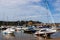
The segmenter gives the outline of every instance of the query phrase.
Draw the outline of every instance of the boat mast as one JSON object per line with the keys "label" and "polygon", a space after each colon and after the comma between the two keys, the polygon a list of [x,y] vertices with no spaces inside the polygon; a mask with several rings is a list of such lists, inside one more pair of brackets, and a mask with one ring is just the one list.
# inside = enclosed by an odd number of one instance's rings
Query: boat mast
{"label": "boat mast", "polygon": [[[4,18],[5,20],[4,16],[5,18],[5,13],[3,13],[3,20]],[[2,25],[4,26],[4,22],[5,24],[4,20],[3,21]]]}
{"label": "boat mast", "polygon": [[[44,0],[47,8],[50,12],[50,14],[48,11],[47,14],[48,16],[48,12],[51,18],[51,22],[52,20],[53,24],[55,27],[51,27],[53,28],[57,28],[56,27],[53,17],[51,13],[51,12],[48,1],[46,0]],[[48,22],[49,22],[49,21],[48,20]]]}

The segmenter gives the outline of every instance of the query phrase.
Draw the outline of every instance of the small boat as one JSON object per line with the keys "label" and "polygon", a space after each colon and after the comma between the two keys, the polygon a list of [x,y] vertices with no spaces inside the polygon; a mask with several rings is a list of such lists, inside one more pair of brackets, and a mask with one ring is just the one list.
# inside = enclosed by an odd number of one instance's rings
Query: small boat
{"label": "small boat", "polygon": [[7,30],[2,31],[3,33],[4,34],[8,34],[16,32],[15,31],[15,29],[9,28],[5,29]]}
{"label": "small boat", "polygon": [[21,31],[22,29],[22,27],[21,26],[17,26],[15,29],[17,30],[15,31]]}
{"label": "small boat", "polygon": [[24,30],[24,33],[35,33],[37,31],[35,30]]}
{"label": "small boat", "polygon": [[16,28],[16,31],[19,31],[23,28]]}
{"label": "small boat", "polygon": [[28,27],[28,29],[24,30],[24,32],[31,33],[35,33],[37,31],[33,28],[35,27]]}
{"label": "small boat", "polygon": [[40,31],[35,32],[35,35],[41,36],[45,35],[43,36],[49,36],[57,31],[49,28],[43,28],[39,30]]}
{"label": "small boat", "polygon": [[2,27],[1,25],[0,30],[6,30],[7,28],[3,26]]}
{"label": "small boat", "polygon": [[4,28],[0,28],[0,30],[6,30],[7,28],[5,26]]}

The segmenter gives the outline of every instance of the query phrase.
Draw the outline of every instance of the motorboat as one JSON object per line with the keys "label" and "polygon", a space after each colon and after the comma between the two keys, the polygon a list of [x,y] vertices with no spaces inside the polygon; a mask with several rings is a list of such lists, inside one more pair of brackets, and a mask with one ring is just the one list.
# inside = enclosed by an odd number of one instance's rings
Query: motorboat
{"label": "motorboat", "polygon": [[26,32],[31,33],[35,33],[37,31],[33,28],[36,28],[32,26],[33,27],[29,27],[25,30],[23,31]]}
{"label": "motorboat", "polygon": [[5,29],[7,30],[2,31],[2,33],[7,34],[14,33],[15,31],[15,29],[9,28]]}
{"label": "motorboat", "polygon": [[15,31],[19,31],[23,29],[22,28],[21,26],[17,26],[15,29],[17,30]]}
{"label": "motorboat", "polygon": [[17,32],[18,31],[19,31],[23,28],[17,28],[19,27],[15,28]]}
{"label": "motorboat", "polygon": [[34,33],[39,36],[45,35],[46,37],[46,35],[49,36],[54,33],[56,32],[56,30],[49,28],[43,28],[38,31]]}
{"label": "motorboat", "polygon": [[1,26],[0,29],[1,30],[5,30],[8,29],[4,26]]}

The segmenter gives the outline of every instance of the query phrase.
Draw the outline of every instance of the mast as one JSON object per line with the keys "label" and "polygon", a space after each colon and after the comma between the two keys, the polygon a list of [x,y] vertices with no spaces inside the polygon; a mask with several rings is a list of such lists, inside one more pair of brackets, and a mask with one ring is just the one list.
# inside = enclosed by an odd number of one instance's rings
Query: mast
{"label": "mast", "polygon": [[[48,16],[48,12],[49,14],[51,18],[51,20],[53,24],[55,27],[51,27],[53,28],[57,28],[56,27],[52,14],[51,14],[52,13],[50,9],[49,4],[47,0],[44,0],[47,8],[50,12],[50,13],[48,11],[47,14]],[[49,22],[49,21],[48,20],[48,22]]]}
{"label": "mast", "polygon": [[[3,19],[4,19],[5,14],[3,12]],[[4,20],[1,21],[3,22],[2,24],[4,27]]]}

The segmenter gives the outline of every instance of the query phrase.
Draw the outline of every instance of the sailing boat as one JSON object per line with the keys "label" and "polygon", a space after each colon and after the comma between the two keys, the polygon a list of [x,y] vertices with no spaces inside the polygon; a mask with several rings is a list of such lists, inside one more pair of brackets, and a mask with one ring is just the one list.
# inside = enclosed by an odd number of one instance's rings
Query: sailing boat
{"label": "sailing boat", "polygon": [[16,21],[18,22],[16,29],[15,27],[16,31],[21,31],[22,30],[22,26],[20,26],[20,21]]}
{"label": "sailing boat", "polygon": [[[15,29],[8,27],[10,28],[6,28],[8,29],[2,31],[3,34],[8,34],[16,32],[15,31]],[[8,21],[7,24],[8,26]]]}

